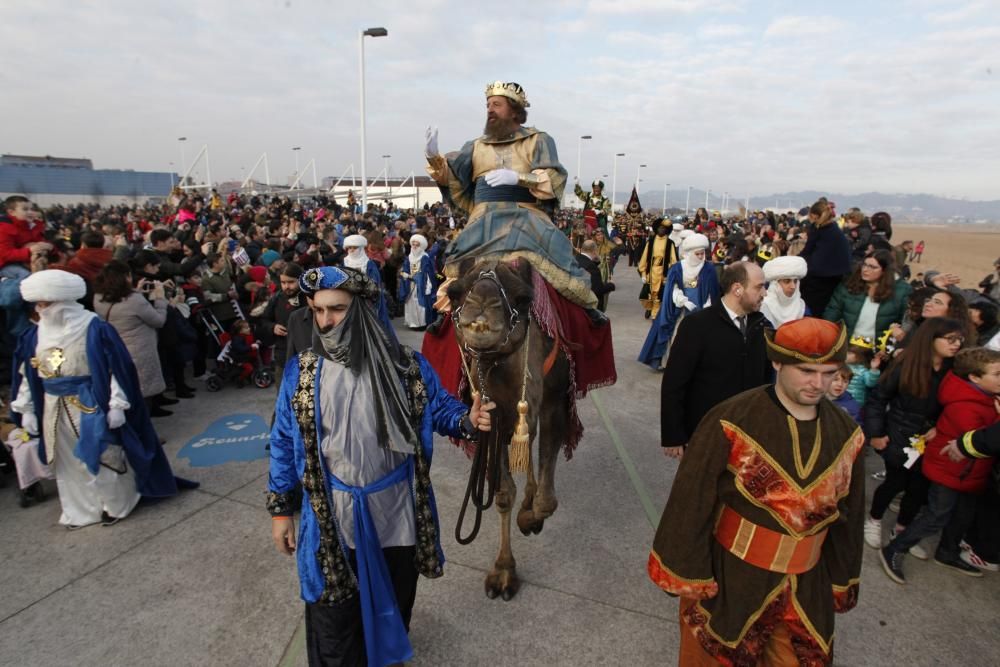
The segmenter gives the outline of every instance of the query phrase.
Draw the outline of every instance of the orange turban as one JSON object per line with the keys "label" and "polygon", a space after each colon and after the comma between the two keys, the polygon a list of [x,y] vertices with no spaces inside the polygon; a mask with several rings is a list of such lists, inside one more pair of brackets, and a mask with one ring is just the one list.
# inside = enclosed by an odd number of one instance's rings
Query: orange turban
{"label": "orange turban", "polygon": [[775,362],[787,364],[809,363],[820,364],[829,364],[840,363],[845,360],[848,346],[846,326],[842,323],[838,324],[817,318],[807,317],[785,323],[774,332],[767,332],[768,358]]}

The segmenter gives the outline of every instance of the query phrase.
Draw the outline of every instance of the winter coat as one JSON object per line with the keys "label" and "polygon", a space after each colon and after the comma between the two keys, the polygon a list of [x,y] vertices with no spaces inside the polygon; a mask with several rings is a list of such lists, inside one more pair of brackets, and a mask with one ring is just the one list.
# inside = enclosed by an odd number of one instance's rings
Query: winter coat
{"label": "winter coat", "polygon": [[0,216],[0,267],[10,264],[20,263],[27,266],[30,262],[30,250],[25,246],[31,243],[44,241],[44,225],[41,221],[31,222],[4,214]]}
{"label": "winter coat", "polygon": [[[275,325],[280,325],[286,328],[287,333],[290,314],[305,304],[305,298],[300,296],[294,306],[290,301],[288,297],[284,292],[279,290],[270,299],[258,320],[264,329],[273,332]],[[284,337],[276,336],[274,357],[276,365],[279,369],[283,369],[288,357],[286,356],[287,344],[287,335]]]}
{"label": "winter coat", "polygon": [[221,323],[226,323],[238,317],[238,313],[234,308],[229,293],[234,287],[233,281],[227,268],[221,273],[208,272],[202,280],[202,289],[208,302],[210,310]]}
{"label": "winter coat", "polygon": [[50,268],[57,268],[77,274],[85,280],[89,288],[96,277],[113,258],[113,251],[108,248],[97,248],[81,247],[76,254],[63,265]]}
{"label": "winter coat", "polygon": [[677,327],[661,385],[661,447],[685,445],[704,415],[719,403],[741,392],[771,382],[772,366],[766,355],[765,329],[768,325],[763,315],[758,312],[747,315],[747,334],[745,339],[730,318],[721,301],[717,300],[709,307],[684,317]]}
{"label": "winter coat", "polygon": [[105,302],[100,294],[96,295],[94,301],[94,311],[103,319],[113,326],[125,344],[136,368],[143,398],[161,394],[166,388],[157,348],[157,329],[163,327],[167,317],[167,301],[161,298],[151,302],[138,292],[132,292],[123,301],[112,304]]}
{"label": "winter coat", "polygon": [[[866,292],[855,294],[847,290],[846,283],[841,283],[835,290],[823,314],[823,319],[833,322],[844,321],[846,325],[848,333],[852,335],[867,296]],[[893,294],[890,298],[879,303],[875,324],[875,333],[877,337],[888,329],[891,324],[901,322],[906,312],[907,301],[912,290],[909,284],[901,280],[897,280],[894,285]]]}
{"label": "winter coat", "polygon": [[800,255],[807,261],[809,277],[830,277],[847,275],[851,270],[851,251],[849,243],[838,225],[831,222],[819,227],[814,227],[809,230],[806,244]]}
{"label": "winter coat", "polygon": [[988,426],[997,421],[997,415],[993,402],[993,396],[988,394],[969,381],[964,380],[950,372],[942,380],[938,393],[938,400],[943,409],[936,425],[936,435],[926,446],[923,458],[923,473],[931,481],[961,492],[976,493],[982,492],[989,482],[994,458],[966,459],[956,463],[940,452],[948,441],[963,437],[963,433]]}
{"label": "winter coat", "polygon": [[904,448],[910,446],[910,438],[927,432],[935,423],[942,409],[938,401],[938,391],[941,381],[952,365],[952,359],[945,359],[941,369],[932,373],[927,397],[919,398],[900,391],[900,363],[895,364],[870,393],[864,411],[865,422],[864,429],[868,438],[889,437],[887,447],[879,452],[887,466],[902,468],[907,458]]}
{"label": "winter coat", "polygon": [[845,391],[842,395],[835,399],[831,399],[834,404],[847,412],[856,423],[861,424],[861,407],[859,404],[849,392]]}
{"label": "winter coat", "polygon": [[861,261],[867,253],[872,233],[871,225],[867,222],[863,222],[848,233],[848,239],[852,249],[852,260]]}

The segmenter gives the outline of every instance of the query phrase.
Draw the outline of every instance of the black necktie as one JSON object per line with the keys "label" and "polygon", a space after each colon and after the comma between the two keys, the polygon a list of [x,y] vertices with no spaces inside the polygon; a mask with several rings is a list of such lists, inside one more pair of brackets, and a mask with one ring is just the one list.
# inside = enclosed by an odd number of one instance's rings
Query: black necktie
{"label": "black necktie", "polygon": [[744,339],[746,338],[747,328],[746,315],[737,316],[737,320],[740,331]]}

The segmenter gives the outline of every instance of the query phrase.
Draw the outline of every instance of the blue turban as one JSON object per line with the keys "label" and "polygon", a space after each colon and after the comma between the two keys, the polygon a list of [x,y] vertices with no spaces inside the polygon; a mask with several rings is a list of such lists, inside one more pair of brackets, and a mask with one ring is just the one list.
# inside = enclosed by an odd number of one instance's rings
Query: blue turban
{"label": "blue turban", "polygon": [[380,287],[364,273],[351,269],[328,266],[307,269],[298,279],[300,289],[305,295],[310,296],[321,290],[330,289],[342,289],[354,295],[371,300],[377,299],[380,293]]}

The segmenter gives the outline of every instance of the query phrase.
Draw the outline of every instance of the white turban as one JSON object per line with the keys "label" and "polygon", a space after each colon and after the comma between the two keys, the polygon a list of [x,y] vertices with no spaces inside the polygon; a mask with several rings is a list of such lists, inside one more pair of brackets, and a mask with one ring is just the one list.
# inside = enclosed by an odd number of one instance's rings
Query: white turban
{"label": "white turban", "polygon": [[807,275],[807,265],[805,260],[798,256],[782,256],[770,260],[764,264],[763,269],[766,279],[770,284],[760,310],[771,324],[776,328],[787,322],[802,318],[805,312],[805,303],[801,297],[800,288],[796,283],[795,290],[791,296],[787,296],[778,281],[782,279],[801,279]]}
{"label": "white turban", "polygon": [[366,248],[368,244],[367,240],[364,236],[357,234],[351,235],[344,238],[343,245],[344,248],[353,247]]}
{"label": "white turban", "polygon": [[[409,257],[411,264],[411,273],[418,270],[419,263],[425,254],[425,251],[428,246],[428,241],[423,235],[417,234],[413,234],[410,238],[411,250]],[[412,245],[415,241],[418,245],[418,249],[413,249]]]}
{"label": "white turban", "polygon": [[[702,234],[693,232],[684,237],[680,246],[680,251],[683,256],[694,250],[701,249],[707,249],[710,244],[708,238]],[[684,230],[689,232],[692,230]]]}
{"label": "white turban", "polygon": [[33,303],[42,302],[74,302],[86,296],[86,284],[83,278],[75,274],[60,270],[50,269],[37,272],[24,279],[20,285],[21,294],[24,301]]}
{"label": "white turban", "polygon": [[807,274],[807,265],[806,260],[799,256],[782,256],[767,261],[763,266],[765,281],[770,282],[781,279],[803,279]]}
{"label": "white turban", "polygon": [[705,261],[704,257],[698,258],[693,252],[700,249],[707,249],[709,246],[709,242],[706,236],[696,233],[691,230],[684,230],[689,233],[684,238],[680,245],[680,252],[682,259],[682,276],[685,283],[689,282],[696,279],[700,273]]}

